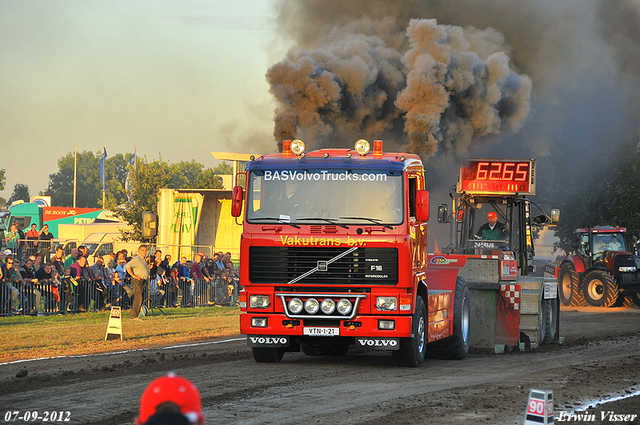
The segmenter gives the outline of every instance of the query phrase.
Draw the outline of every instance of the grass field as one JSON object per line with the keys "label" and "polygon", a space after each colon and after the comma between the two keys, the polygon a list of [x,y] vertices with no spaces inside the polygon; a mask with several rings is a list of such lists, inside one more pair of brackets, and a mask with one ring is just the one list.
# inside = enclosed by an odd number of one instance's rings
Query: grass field
{"label": "grass field", "polygon": [[130,320],[128,311],[124,311],[122,320],[123,340],[105,340],[109,317],[109,311],[102,312],[43,316],[20,316],[0,318],[0,363],[24,359],[57,356],[76,355],[152,347],[207,340],[211,338],[234,335],[239,333],[238,317],[239,307],[204,307],[202,308],[187,308],[163,309],[165,315],[154,309],[155,315],[150,315],[139,320]]}

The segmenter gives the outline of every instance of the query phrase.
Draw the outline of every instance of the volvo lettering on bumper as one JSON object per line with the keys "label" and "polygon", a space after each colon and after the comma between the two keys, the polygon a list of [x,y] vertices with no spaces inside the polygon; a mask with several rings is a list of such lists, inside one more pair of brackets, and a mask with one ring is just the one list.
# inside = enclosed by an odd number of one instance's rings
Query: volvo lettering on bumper
{"label": "volvo lettering on bumper", "polygon": [[399,350],[399,338],[362,338],[358,337],[356,340],[356,345],[360,347],[365,347],[376,350]]}
{"label": "volvo lettering on bumper", "polygon": [[247,335],[247,343],[249,347],[289,347],[289,338],[284,336],[269,336]]}

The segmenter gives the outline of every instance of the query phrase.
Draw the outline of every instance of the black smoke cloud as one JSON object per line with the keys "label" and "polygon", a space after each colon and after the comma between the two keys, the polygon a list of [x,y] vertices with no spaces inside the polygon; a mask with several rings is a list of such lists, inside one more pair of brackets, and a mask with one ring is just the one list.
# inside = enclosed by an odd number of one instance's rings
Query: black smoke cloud
{"label": "black smoke cloud", "polygon": [[350,144],[359,138],[390,138],[398,143],[405,132],[408,140],[396,147],[430,157],[438,152],[459,158],[467,156],[468,149],[473,140],[482,136],[499,133],[502,129],[517,130],[527,116],[532,85],[529,77],[517,73],[511,66],[503,36],[495,31],[438,24],[435,19],[411,19],[406,29],[398,27],[394,19],[384,18],[378,21],[365,17],[332,28],[315,49],[292,48],[285,59],[272,66],[266,74],[273,95],[277,101],[274,136],[277,141],[287,138],[300,137],[315,147]]}
{"label": "black smoke cloud", "polygon": [[[409,151],[428,156],[435,155],[440,145],[446,147],[445,151],[458,157],[466,156],[472,139],[491,134],[497,134],[505,124],[517,130],[528,113],[532,86],[529,78],[513,71],[502,43],[486,48],[495,37],[494,31],[478,31],[472,27],[465,31],[461,27],[438,25],[435,20],[420,20],[412,19],[407,29],[410,47],[404,55],[404,62],[408,68],[406,86],[398,96],[396,106],[406,113],[405,131],[409,134]],[[473,44],[483,44],[486,50],[482,56],[473,49]]]}
{"label": "black smoke cloud", "polygon": [[[545,0],[520,1],[510,0],[473,1],[399,0],[393,2],[382,0],[276,0],[277,27],[282,41],[295,47],[267,73],[277,103],[275,139],[310,136],[318,146],[349,146],[360,137],[384,139],[386,151],[398,148],[415,149],[424,155],[436,151],[427,161],[430,188],[454,185],[459,163],[464,157],[534,158],[538,160],[538,194],[551,204],[571,196],[580,182],[598,173],[606,174],[612,152],[623,140],[638,139],[640,108],[640,4],[637,0],[567,0],[560,2]],[[412,102],[405,102],[411,83],[409,74],[424,79],[437,78],[449,103],[434,97],[433,110],[414,108]],[[451,77],[461,60],[467,60],[474,72],[498,75],[495,91],[487,78],[475,77],[468,86],[477,92],[454,91]],[[453,59],[422,69],[411,64],[413,48],[418,56],[436,48],[433,58],[450,48]],[[433,38],[430,47],[420,48],[418,38],[407,29],[417,24],[431,26],[445,35]],[[323,83],[322,107],[315,107],[304,95]],[[345,62],[364,68],[362,74],[349,74],[355,81],[340,77]],[[305,75],[297,87],[293,82],[291,71]]]}

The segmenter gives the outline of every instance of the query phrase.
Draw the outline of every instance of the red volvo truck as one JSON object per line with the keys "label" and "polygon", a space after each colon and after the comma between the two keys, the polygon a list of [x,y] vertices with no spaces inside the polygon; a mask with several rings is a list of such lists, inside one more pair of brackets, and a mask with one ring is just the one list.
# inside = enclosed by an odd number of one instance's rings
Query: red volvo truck
{"label": "red volvo truck", "polygon": [[382,141],[375,141],[372,148],[366,140],[358,140],[353,149],[324,149],[307,152],[301,140],[285,141],[282,153],[264,155],[248,162],[244,172],[238,174],[233,194],[232,215],[243,220],[240,260],[241,306],[240,327],[257,362],[279,362],[285,352],[303,351],[307,355],[344,355],[351,346],[391,351],[398,366],[418,367],[427,355],[440,358],[461,359],[466,357],[469,347],[470,305],[468,287],[458,273],[466,263],[463,255],[427,255],[427,221],[429,217],[429,195],[426,189],[422,160],[416,154],[383,152]]}

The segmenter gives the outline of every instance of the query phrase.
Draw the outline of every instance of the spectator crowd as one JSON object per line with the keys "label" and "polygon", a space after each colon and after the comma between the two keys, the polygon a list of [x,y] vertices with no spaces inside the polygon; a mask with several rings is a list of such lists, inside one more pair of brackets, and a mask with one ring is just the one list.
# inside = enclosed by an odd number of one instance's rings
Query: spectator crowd
{"label": "spectator crowd", "polygon": [[[39,233],[34,223],[23,239],[19,235],[19,225],[12,224],[4,239],[6,249],[0,253],[0,315],[80,312],[108,309],[114,304],[126,309],[133,305],[134,291],[132,285],[131,268],[126,267],[133,259],[126,250],[97,257],[93,265],[88,264],[89,253],[86,245],[75,248],[66,256],[61,245],[52,249],[51,241],[53,237],[45,224]],[[187,307],[207,305],[233,304],[237,302],[238,288],[238,270],[232,262],[230,253],[217,252],[210,258],[202,250],[190,258],[182,256],[174,262],[170,254],[164,255],[159,249],[145,258],[149,271],[149,278],[145,280],[142,296],[152,307]]]}

